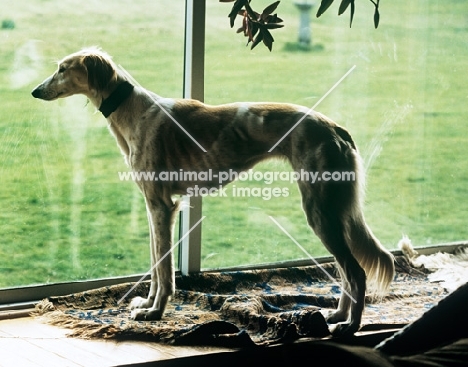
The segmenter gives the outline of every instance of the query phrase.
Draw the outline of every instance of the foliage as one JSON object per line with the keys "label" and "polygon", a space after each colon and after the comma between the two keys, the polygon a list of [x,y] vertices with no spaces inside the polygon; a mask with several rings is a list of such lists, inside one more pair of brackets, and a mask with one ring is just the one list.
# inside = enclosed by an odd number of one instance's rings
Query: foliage
{"label": "foliage", "polygon": [[[342,0],[339,7],[338,15],[342,15],[350,6],[350,28],[354,17],[355,9],[355,0]],[[368,0],[373,4],[375,8],[374,15],[374,25],[377,29],[379,24],[380,19],[379,6],[380,0]],[[317,17],[320,17],[330,6],[335,0],[322,0],[319,8],[317,13]]]}
{"label": "foliage", "polygon": [[[218,0],[221,2],[235,2],[229,15],[231,28],[234,26],[234,21],[238,15],[243,16],[242,25],[237,31],[237,33],[243,32],[245,37],[248,37],[247,45],[252,42],[251,50],[263,40],[264,45],[271,51],[274,40],[270,32],[273,29],[281,28],[283,20],[273,13],[279,5],[280,1],[276,1],[265,8],[261,14],[253,10],[250,4],[250,0]],[[344,14],[349,6],[350,10],[350,27],[352,26],[355,10],[355,0],[342,0],[339,7],[338,15]],[[380,0],[368,0],[375,6],[374,17],[374,25],[377,29],[380,21],[379,5]],[[319,17],[329,9],[334,0],[322,0],[316,16]]]}
{"label": "foliage", "polygon": [[283,27],[282,22],[284,21],[276,15],[278,14],[272,14],[276,9],[280,2],[279,0],[271,4],[264,9],[261,14],[255,11],[251,8],[249,0],[220,0],[220,2],[235,2],[229,15],[231,28],[234,26],[234,22],[238,14],[243,17],[242,23],[242,27],[237,30],[237,34],[243,32],[245,37],[248,37],[247,45],[252,42],[251,50],[253,48],[263,41],[264,45],[271,51],[274,40],[270,32],[270,30]]}
{"label": "foliage", "polygon": [[9,19],[3,19],[1,25],[1,29],[14,29],[15,27],[15,22],[13,20]]}

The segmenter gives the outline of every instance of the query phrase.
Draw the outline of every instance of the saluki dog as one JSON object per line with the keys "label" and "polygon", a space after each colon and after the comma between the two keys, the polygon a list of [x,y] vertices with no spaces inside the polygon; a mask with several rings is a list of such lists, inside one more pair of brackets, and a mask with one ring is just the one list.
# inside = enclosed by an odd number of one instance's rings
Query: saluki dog
{"label": "saluki dog", "polygon": [[[77,94],[84,94],[104,115],[128,166],[133,172],[195,171],[230,172],[245,172],[261,161],[273,157],[287,158],[295,172],[355,172],[355,180],[348,181],[318,180],[314,183],[299,179],[298,184],[302,197],[302,207],[309,225],[335,259],[342,281],[342,293],[336,310],[327,316],[327,321],[334,326],[334,334],[352,334],[359,329],[367,290],[382,294],[394,277],[394,257],[379,242],[366,224],[362,211],[363,185],[363,169],[357,147],[347,131],[322,114],[297,105],[282,103],[234,103],[216,106],[207,105],[195,100],[163,98],[130,82],[127,74],[113,62],[109,55],[97,48],[88,48],[67,56],[58,63],[58,69],[31,92],[34,97],[49,101]],[[131,301],[131,317],[136,320],[158,320],[162,317],[168,301],[175,290],[175,282],[172,256],[165,257],[158,266],[154,266],[172,247],[172,233],[179,205],[172,195],[183,195],[196,185],[207,188],[219,187],[218,179],[210,181],[200,180],[185,181],[139,180],[137,184],[144,196],[150,228],[150,242],[152,266],[150,291],[147,298],[137,297]]]}

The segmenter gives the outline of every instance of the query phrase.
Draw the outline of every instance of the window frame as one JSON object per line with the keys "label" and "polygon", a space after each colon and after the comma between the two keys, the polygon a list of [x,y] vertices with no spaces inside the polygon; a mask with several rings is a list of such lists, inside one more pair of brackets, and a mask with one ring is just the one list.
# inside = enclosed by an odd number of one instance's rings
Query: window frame
{"label": "window frame", "polygon": [[[206,7],[206,0],[185,0],[185,26],[183,86],[183,97],[204,101],[204,90]],[[141,280],[142,274],[134,275],[47,284],[33,285],[0,289],[0,313],[12,310],[30,309],[37,301],[50,296],[58,296],[128,282],[135,282]],[[176,273],[186,275],[201,271],[201,255],[202,223],[195,227],[196,223],[202,219],[202,197],[183,197],[183,208],[180,214],[178,232],[179,238],[183,238],[179,245],[179,269]],[[241,265],[233,267],[223,267],[222,271],[231,271],[259,269],[278,267],[304,266],[313,264],[312,260],[306,259],[295,260],[265,264]],[[418,247],[418,252],[423,255],[441,251],[451,252],[461,245],[466,245],[466,241],[461,241],[432,246]],[[315,259],[320,263],[328,262],[334,259],[330,256]],[[398,256],[401,251],[391,251]]]}
{"label": "window frame", "polygon": [[[205,39],[206,7],[206,0],[186,0],[185,17],[184,72],[184,80],[183,97],[204,101]],[[183,208],[180,214],[179,233],[179,238],[182,239],[179,245],[179,268],[182,274],[186,275],[192,272],[197,272],[201,270],[201,240],[202,222],[197,226],[194,225],[202,219],[202,197],[190,197],[185,196],[182,200],[183,204]]]}
{"label": "window frame", "polygon": [[[184,70],[183,75],[183,97],[204,101],[204,69],[206,0],[185,0]],[[143,274],[84,280],[23,286],[0,289],[0,313],[7,313],[12,310],[30,310],[39,300],[52,296],[59,296],[122,283],[141,281]],[[197,227],[193,226],[202,218],[202,197],[191,198],[183,197],[184,207],[180,214],[179,227],[179,238],[184,238],[179,245],[179,268],[177,272],[186,275],[192,272],[197,272],[201,270],[201,222]],[[145,280],[151,278],[147,273]]]}

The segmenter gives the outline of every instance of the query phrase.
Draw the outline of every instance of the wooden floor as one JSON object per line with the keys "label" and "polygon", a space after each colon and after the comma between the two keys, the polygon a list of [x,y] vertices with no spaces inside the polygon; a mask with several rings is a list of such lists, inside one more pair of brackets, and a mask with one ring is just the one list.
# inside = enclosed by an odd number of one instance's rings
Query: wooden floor
{"label": "wooden floor", "polygon": [[27,367],[31,366],[64,367],[113,366],[143,363],[152,361],[167,360],[184,357],[230,351],[228,349],[197,347],[180,347],[164,345],[155,343],[132,341],[120,342],[101,340],[85,340],[66,337],[67,330],[42,323],[35,318],[27,317],[0,320],[0,367]]}

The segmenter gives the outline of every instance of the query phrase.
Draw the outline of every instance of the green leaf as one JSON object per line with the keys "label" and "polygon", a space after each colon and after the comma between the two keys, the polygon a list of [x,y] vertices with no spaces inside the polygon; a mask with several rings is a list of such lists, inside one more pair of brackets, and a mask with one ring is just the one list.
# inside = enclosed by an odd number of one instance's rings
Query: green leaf
{"label": "green leaf", "polygon": [[252,20],[258,20],[260,14],[254,11],[251,7],[249,1],[245,0],[244,1],[245,8],[249,16]]}
{"label": "green leaf", "polygon": [[228,16],[230,19],[230,23],[231,29],[234,25],[235,19],[242,8],[247,2],[247,0],[236,0]]}
{"label": "green leaf", "polygon": [[342,15],[346,10],[352,1],[353,0],[342,0],[341,5],[340,3],[338,15]]}
{"label": "green leaf", "polygon": [[267,23],[279,23],[283,22],[283,19],[279,18],[276,13],[275,15],[269,15],[263,20]]}
{"label": "green leaf", "polygon": [[270,51],[270,52],[272,51],[272,47],[274,40],[274,39],[271,34],[268,30],[263,28],[261,31],[261,32],[263,35],[263,42],[265,45]]}
{"label": "green leaf", "polygon": [[263,11],[261,16],[263,20],[265,20],[267,16],[268,16],[275,11],[278,6],[280,2],[281,1],[275,1],[277,2],[273,3],[265,8]]}
{"label": "green leaf", "polygon": [[255,47],[263,40],[263,36],[262,32],[259,32],[258,35],[253,42],[251,48],[251,50]]}
{"label": "green leaf", "polygon": [[350,27],[351,29],[352,25],[355,9],[355,5],[354,0],[351,0],[350,5],[351,5],[350,12],[351,12],[350,17]]}
{"label": "green leaf", "polygon": [[268,23],[263,26],[267,29],[276,29],[284,27],[284,25],[276,23]]}
{"label": "green leaf", "polygon": [[319,8],[316,15],[317,18],[321,16],[330,6],[333,2],[335,0],[322,0]]}
{"label": "green leaf", "polygon": [[258,25],[254,23],[251,23],[250,31],[249,33],[249,37],[250,41],[253,41],[254,36],[256,35],[259,29]]}
{"label": "green leaf", "polygon": [[380,18],[380,16],[379,11],[377,6],[376,6],[374,14],[374,25],[377,30],[379,24]]}

